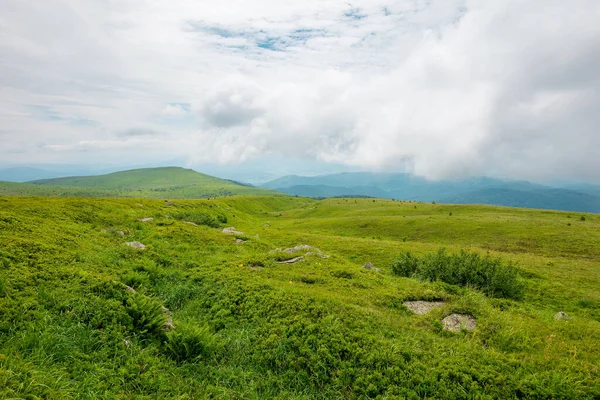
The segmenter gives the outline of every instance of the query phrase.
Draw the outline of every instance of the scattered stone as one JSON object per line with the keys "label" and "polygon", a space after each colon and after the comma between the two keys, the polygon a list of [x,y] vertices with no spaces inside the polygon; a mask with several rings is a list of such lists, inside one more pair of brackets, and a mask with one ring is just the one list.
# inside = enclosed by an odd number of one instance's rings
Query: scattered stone
{"label": "scattered stone", "polygon": [[123,339],[123,343],[126,348],[129,348],[131,345],[131,341],[127,339]]}
{"label": "scattered stone", "polygon": [[240,235],[244,235],[244,233],[236,230],[235,227],[226,227],[228,228],[224,228],[222,232],[224,234]]}
{"label": "scattered stone", "polygon": [[238,244],[246,242],[245,240],[240,239],[236,239],[235,243]]}
{"label": "scattered stone", "polygon": [[143,204],[137,203],[135,204],[139,207],[144,207]]}
{"label": "scattered stone", "polygon": [[567,313],[561,311],[556,314],[555,313],[554,319],[557,320],[569,320],[569,317]]}
{"label": "scattered stone", "polygon": [[198,225],[192,222],[188,221],[183,221],[183,223],[194,226],[198,226]]}
{"label": "scattered stone", "polygon": [[420,315],[424,315],[437,308],[440,308],[446,303],[442,301],[406,301],[402,304],[415,314]]}
{"label": "scattered stone", "polygon": [[137,241],[133,241],[135,242],[127,242],[124,244],[130,247],[142,250],[144,250],[146,246],[141,243]]}
{"label": "scattered stone", "polygon": [[167,318],[167,321],[166,321],[164,326],[165,330],[169,331],[175,328],[174,323],[173,325],[172,315],[171,311],[164,306],[161,306],[161,308],[163,312]]}
{"label": "scattered stone", "polygon": [[309,245],[299,245],[294,247],[282,250],[283,252],[291,254],[298,251],[305,250],[314,250],[318,252],[320,252],[321,251]]}
{"label": "scattered stone", "polygon": [[149,217],[147,218],[142,218],[137,221],[144,222],[148,222],[153,221],[153,218]]}
{"label": "scattered stone", "polygon": [[278,264],[291,264],[304,260],[304,258],[303,256],[299,256],[288,260],[278,262]]}
{"label": "scattered stone", "polygon": [[379,273],[383,272],[379,269],[374,267],[374,266],[371,262],[367,262],[364,266],[363,264],[363,268],[367,270],[372,270]]}
{"label": "scattered stone", "polygon": [[127,285],[124,285],[125,290],[133,294],[136,294],[137,293],[135,289]]}
{"label": "scattered stone", "polygon": [[125,233],[124,232],[119,230],[120,231],[116,231],[116,234],[121,237],[124,237],[125,235]]}
{"label": "scattered stone", "polygon": [[270,224],[269,223],[265,223],[264,226],[265,227],[270,227]]}
{"label": "scattered stone", "polygon": [[314,256],[312,255],[325,259],[330,257],[322,253],[307,252],[306,255],[307,256]]}
{"label": "scattered stone", "polygon": [[459,332],[463,329],[470,330],[474,330],[476,327],[476,321],[474,317],[470,315],[466,314],[451,314],[442,320],[443,328],[445,330],[453,332]]}

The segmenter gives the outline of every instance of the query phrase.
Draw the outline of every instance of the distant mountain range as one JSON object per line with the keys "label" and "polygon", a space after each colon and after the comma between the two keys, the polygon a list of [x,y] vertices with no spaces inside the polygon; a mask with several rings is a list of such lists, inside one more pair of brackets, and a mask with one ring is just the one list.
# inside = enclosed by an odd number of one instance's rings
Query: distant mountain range
{"label": "distant mountain range", "polygon": [[265,183],[261,187],[299,196],[322,197],[355,196],[359,195],[395,199],[457,204],[481,204],[588,212],[600,212],[600,186],[580,184],[561,187],[554,187],[523,181],[506,181],[490,178],[475,178],[462,180],[432,181],[406,174],[357,172],[308,177],[290,175]]}

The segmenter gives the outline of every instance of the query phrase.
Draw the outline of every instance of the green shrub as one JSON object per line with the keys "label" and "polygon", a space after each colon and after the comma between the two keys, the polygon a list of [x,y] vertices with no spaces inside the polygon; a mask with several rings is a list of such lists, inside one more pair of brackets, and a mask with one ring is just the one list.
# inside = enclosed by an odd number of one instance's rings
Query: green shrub
{"label": "green shrub", "polygon": [[392,264],[392,273],[395,275],[407,277],[412,277],[416,273],[420,260],[412,255],[409,251],[405,254],[401,254]]}
{"label": "green shrub", "polygon": [[211,227],[216,228],[220,227],[222,223],[227,223],[227,218],[223,216],[216,217],[210,214],[202,212],[192,211],[183,211],[174,215],[173,217],[178,220],[184,220],[188,222],[191,222],[197,225],[203,225]]}
{"label": "green shrub", "polygon": [[488,255],[484,257],[477,253],[462,251],[458,254],[450,255],[442,248],[437,253],[428,255],[422,258],[417,258],[409,252],[400,256],[392,265],[392,273],[397,276],[412,277],[417,277],[431,282],[440,281],[453,285],[465,287],[471,287],[481,290],[488,296],[518,299],[522,298],[524,287],[519,277],[518,269],[509,263],[504,263],[500,258],[493,258]]}
{"label": "green shrub", "polygon": [[199,327],[195,325],[187,324],[179,324],[177,328],[167,334],[167,339],[164,344],[164,350],[167,355],[178,362],[192,362],[202,358],[208,358],[212,353],[216,342],[214,334],[209,331],[208,327]]}
{"label": "green shrub", "polygon": [[135,294],[127,299],[126,309],[128,314],[132,317],[134,326],[137,332],[142,334],[146,333],[153,334],[162,334],[164,331],[167,318],[160,304],[154,300],[140,294]]}

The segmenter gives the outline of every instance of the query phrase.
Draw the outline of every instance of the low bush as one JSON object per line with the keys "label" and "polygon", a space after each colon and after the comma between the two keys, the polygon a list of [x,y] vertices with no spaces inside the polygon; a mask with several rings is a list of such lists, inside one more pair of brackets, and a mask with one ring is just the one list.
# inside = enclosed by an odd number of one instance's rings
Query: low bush
{"label": "low bush", "polygon": [[214,336],[207,327],[199,327],[195,325],[185,324],[181,324],[175,329],[167,334],[167,339],[164,344],[164,351],[169,357],[178,362],[192,362],[202,358],[206,358],[211,355],[216,341]]}
{"label": "low bush", "polygon": [[392,271],[395,276],[414,277],[433,282],[440,281],[453,285],[475,288],[481,290],[488,296],[518,299],[523,297],[524,285],[520,279],[518,269],[510,263],[504,263],[501,259],[488,256],[482,256],[477,253],[462,251],[457,254],[449,254],[442,248],[436,253],[420,258],[414,256],[409,252],[403,254],[392,263]]}
{"label": "low bush", "polygon": [[178,220],[182,220],[193,223],[197,225],[203,225],[215,228],[219,228],[222,224],[227,222],[227,218],[220,215],[216,217],[210,214],[202,212],[188,211],[183,211],[174,215],[173,217]]}

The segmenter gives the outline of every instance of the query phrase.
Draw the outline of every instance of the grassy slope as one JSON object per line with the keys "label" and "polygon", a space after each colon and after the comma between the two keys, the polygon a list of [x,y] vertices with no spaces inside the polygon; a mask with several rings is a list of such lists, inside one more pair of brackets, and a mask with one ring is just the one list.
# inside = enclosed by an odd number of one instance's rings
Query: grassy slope
{"label": "grassy slope", "polygon": [[[50,398],[176,398],[399,398],[597,398],[600,394],[600,339],[600,216],[588,214],[583,222],[574,214],[492,207],[432,205],[365,199],[334,199],[323,201],[277,197],[232,197],[213,200],[177,201],[173,207],[155,200],[34,198],[0,197],[0,397],[24,397],[29,394]],[[442,246],[454,251],[464,248],[489,252],[516,263],[526,272],[526,295],[522,301],[488,298],[476,291],[391,276],[389,264],[403,250],[426,255]],[[120,284],[124,283],[172,310],[176,334],[189,339],[173,353],[177,337],[142,331],[132,320],[131,296]],[[201,212],[228,218],[228,223],[245,232],[246,243],[239,244],[218,229],[187,224],[175,217]],[[299,264],[280,265],[268,250],[299,244],[312,244],[331,256],[327,259],[311,256]],[[478,318],[478,329],[471,333],[450,334],[441,330],[440,319],[451,312],[470,312]],[[401,305],[403,300],[445,298],[449,305],[424,317],[409,314]],[[122,244],[135,239],[149,246],[144,252],[127,248]],[[566,311],[572,318],[568,321],[553,321],[556,311]],[[361,265],[371,260],[383,273],[362,270]],[[156,218],[150,223],[137,222],[142,217]],[[113,233],[122,229],[125,238]]]}
{"label": "grassy slope", "polygon": [[174,198],[202,198],[229,195],[273,195],[273,191],[239,185],[232,182],[196,172],[192,170],[176,167],[160,167],[124,171],[98,176],[72,177],[41,180],[23,184],[6,182],[0,182],[0,195],[67,196],[98,197],[132,197],[165,199]]}

